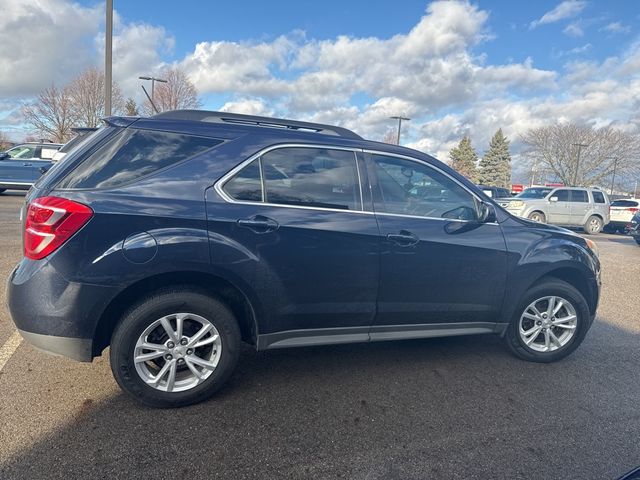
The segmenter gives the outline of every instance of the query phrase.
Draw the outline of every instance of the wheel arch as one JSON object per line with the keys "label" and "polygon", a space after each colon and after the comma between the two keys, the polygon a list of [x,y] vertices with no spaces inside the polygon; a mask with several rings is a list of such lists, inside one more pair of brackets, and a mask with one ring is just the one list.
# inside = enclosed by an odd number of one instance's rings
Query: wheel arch
{"label": "wheel arch", "polygon": [[229,306],[238,322],[242,336],[242,340],[252,344],[256,343],[258,332],[257,316],[254,307],[246,294],[239,288],[227,279],[215,274],[193,271],[180,271],[163,273],[144,278],[130,285],[112,299],[101,314],[94,331],[93,340],[93,356],[99,356],[104,349],[109,346],[113,332],[123,314],[138,299],[160,289],[175,286],[189,286],[201,290],[218,298]]}

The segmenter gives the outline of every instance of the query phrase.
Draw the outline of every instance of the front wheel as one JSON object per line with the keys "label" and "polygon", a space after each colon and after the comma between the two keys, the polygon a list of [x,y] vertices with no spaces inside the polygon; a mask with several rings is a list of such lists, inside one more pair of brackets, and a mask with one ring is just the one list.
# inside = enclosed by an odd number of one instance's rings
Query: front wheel
{"label": "front wheel", "polygon": [[527,217],[531,220],[540,223],[546,223],[546,218],[544,214],[542,212],[536,211],[537,212],[533,212]]}
{"label": "front wheel", "polygon": [[602,219],[594,215],[589,218],[584,226],[585,233],[590,234],[597,234],[601,231],[603,227],[603,223]]}
{"label": "front wheel", "polygon": [[153,407],[178,407],[197,403],[210,397],[222,386],[232,373],[237,363],[241,337],[238,325],[232,313],[223,303],[203,293],[186,288],[164,290],[147,297],[126,313],[114,332],[111,343],[110,360],[113,375],[122,389],[140,402]]}
{"label": "front wheel", "polygon": [[531,288],[520,303],[506,333],[506,342],[512,352],[519,357],[529,361],[547,363],[562,359],[574,351],[583,340],[591,324],[590,312],[586,301],[579,291],[569,284],[560,280],[550,279]]}

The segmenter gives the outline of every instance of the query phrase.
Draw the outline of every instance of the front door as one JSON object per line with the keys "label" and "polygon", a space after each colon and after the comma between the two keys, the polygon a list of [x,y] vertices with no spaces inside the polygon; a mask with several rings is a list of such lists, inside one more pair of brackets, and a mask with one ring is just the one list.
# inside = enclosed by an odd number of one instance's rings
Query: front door
{"label": "front door", "polygon": [[12,158],[11,157],[0,160],[0,184],[19,185],[31,185],[34,181],[33,163],[31,159]]}
{"label": "front door", "polygon": [[571,223],[571,213],[570,190],[563,189],[559,189],[549,195],[549,204],[547,212],[547,217],[546,219],[548,223],[563,225],[567,225]]}
{"label": "front door", "polygon": [[373,212],[364,212],[357,155],[355,151],[326,148],[282,147],[265,153],[231,174],[207,194],[207,215],[210,232],[212,261],[216,268],[223,268],[255,294],[258,310],[259,348],[313,343],[313,338],[334,336],[334,342],[368,340],[368,329],[374,318],[379,270],[379,232]]}
{"label": "front door", "polygon": [[384,335],[384,326],[389,326],[390,335],[399,334],[402,329],[417,331],[422,325],[430,329],[442,327],[447,328],[473,323],[480,329],[498,321],[505,290],[507,263],[506,247],[501,228],[497,223],[481,223],[476,220],[478,201],[474,195],[450,176],[424,162],[379,154],[367,155],[368,172],[372,182],[374,206],[381,233],[381,263],[378,311],[371,336]]}

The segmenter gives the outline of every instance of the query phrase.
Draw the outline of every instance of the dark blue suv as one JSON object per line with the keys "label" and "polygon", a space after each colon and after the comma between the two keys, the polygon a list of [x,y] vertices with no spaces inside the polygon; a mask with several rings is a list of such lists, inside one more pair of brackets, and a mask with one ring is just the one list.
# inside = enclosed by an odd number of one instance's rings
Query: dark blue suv
{"label": "dark blue suv", "polygon": [[236,367],[241,340],[261,349],[491,333],[502,335],[513,352],[527,361],[550,362],[568,355],[582,342],[595,316],[600,291],[600,267],[595,244],[567,230],[512,217],[467,180],[431,156],[409,149],[365,140],[347,129],[318,124],[205,111],[175,111],[138,119],[113,117],[30,190],[23,211],[25,256],[9,278],[8,299],[11,314],[23,337],[38,348],[88,362],[109,346],[112,371],[121,388],[150,406],[180,406],[204,400],[221,387]]}

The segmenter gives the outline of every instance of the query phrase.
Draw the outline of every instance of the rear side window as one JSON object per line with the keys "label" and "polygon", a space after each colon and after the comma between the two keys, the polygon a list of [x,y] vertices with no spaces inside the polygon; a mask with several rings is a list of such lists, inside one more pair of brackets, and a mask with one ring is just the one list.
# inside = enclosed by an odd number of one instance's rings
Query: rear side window
{"label": "rear side window", "polygon": [[586,191],[582,190],[574,190],[572,191],[571,192],[571,201],[574,202],[584,203],[588,203],[588,195]]}
{"label": "rear side window", "polygon": [[606,203],[605,198],[602,192],[593,191],[592,193],[594,198],[594,202],[597,203],[602,203],[600,204]]}
{"label": "rear side window", "polygon": [[56,187],[61,188],[105,188],[117,186],[128,183],[203,152],[219,144],[221,140],[166,132],[141,130],[129,128],[120,131],[86,158],[81,164],[67,175]]}
{"label": "rear side window", "polygon": [[256,159],[241,170],[225,184],[224,189],[227,194],[233,199],[243,201],[253,201],[262,202],[262,190],[260,166],[260,160]]}

